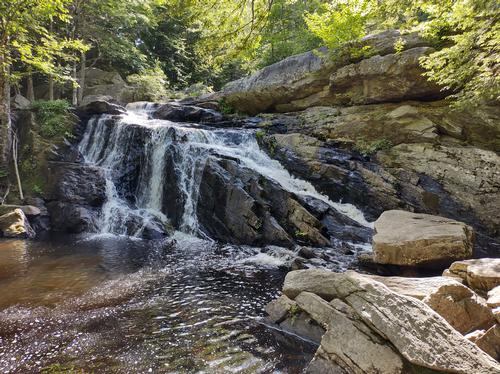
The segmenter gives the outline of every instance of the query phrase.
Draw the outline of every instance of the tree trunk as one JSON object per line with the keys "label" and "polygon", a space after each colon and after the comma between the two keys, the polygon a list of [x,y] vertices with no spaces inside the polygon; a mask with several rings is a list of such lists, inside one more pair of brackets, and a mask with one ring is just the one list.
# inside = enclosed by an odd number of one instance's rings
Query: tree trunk
{"label": "tree trunk", "polygon": [[54,80],[52,76],[49,76],[49,80],[48,84],[49,88],[49,100],[52,101],[54,100]]}
{"label": "tree trunk", "polygon": [[86,54],[83,50],[81,53],[80,79],[79,80],[78,98],[77,103],[78,101],[78,105],[81,105],[83,98],[84,94],[85,82],[85,78],[86,58]]}
{"label": "tree trunk", "polygon": [[27,80],[27,99],[31,102],[35,101],[34,87],[33,84],[33,78],[31,68],[28,73]]}
{"label": "tree trunk", "polygon": [[73,65],[73,69],[72,74],[74,81],[73,85],[72,98],[72,104],[73,106],[77,106],[78,102],[78,96],[77,87],[75,84],[75,83],[77,80],[77,70],[76,61]]}
{"label": "tree trunk", "polygon": [[0,54],[0,166],[4,171],[8,171],[8,164],[11,141],[11,127],[10,104],[9,64],[8,59],[7,52],[3,51]]}

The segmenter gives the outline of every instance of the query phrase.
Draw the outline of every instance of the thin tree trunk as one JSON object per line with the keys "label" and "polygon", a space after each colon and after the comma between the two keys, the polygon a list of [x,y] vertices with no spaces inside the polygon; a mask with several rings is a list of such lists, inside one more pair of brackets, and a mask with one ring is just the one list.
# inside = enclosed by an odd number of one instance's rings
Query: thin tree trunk
{"label": "thin tree trunk", "polygon": [[77,101],[78,105],[81,105],[83,99],[84,93],[85,83],[85,79],[86,59],[86,54],[83,50],[81,53],[80,79],[79,80],[78,99]]}
{"label": "thin tree trunk", "polygon": [[17,134],[14,133],[12,139],[13,137],[12,146],[12,157],[14,165],[14,169],[19,191],[19,196],[21,200],[24,200],[24,196],[18,166],[18,143]]}
{"label": "thin tree trunk", "polygon": [[54,80],[52,76],[50,74],[49,79],[48,85],[49,87],[49,100],[52,101],[54,100]]}
{"label": "thin tree trunk", "polygon": [[35,101],[34,87],[33,82],[33,78],[31,68],[28,73],[27,80],[27,99],[31,102]]}
{"label": "thin tree trunk", "polygon": [[3,51],[0,55],[0,166],[6,171],[8,171],[8,162],[10,150],[11,138],[10,140],[11,127],[10,104],[9,62],[7,52]]}
{"label": "thin tree trunk", "polygon": [[[74,83],[73,87],[72,96],[72,104],[73,106],[77,106],[78,102],[78,96],[77,87]],[[72,75],[75,83],[77,80],[77,70],[76,61],[73,65],[73,68]]]}

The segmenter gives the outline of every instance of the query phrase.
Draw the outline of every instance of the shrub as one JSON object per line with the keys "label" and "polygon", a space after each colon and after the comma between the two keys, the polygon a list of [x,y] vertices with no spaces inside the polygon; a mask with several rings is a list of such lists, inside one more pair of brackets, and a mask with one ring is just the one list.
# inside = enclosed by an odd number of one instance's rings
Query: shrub
{"label": "shrub", "polygon": [[158,65],[153,68],[144,70],[141,74],[128,75],[127,80],[135,88],[133,96],[134,100],[141,101],[160,101],[168,98],[167,88],[168,80],[162,69]]}
{"label": "shrub", "polygon": [[69,135],[73,123],[71,114],[69,110],[70,106],[69,102],[65,100],[58,100],[50,101],[40,100],[32,103],[32,108],[35,112],[37,121],[40,127],[40,135],[45,138],[53,138],[59,136]]}

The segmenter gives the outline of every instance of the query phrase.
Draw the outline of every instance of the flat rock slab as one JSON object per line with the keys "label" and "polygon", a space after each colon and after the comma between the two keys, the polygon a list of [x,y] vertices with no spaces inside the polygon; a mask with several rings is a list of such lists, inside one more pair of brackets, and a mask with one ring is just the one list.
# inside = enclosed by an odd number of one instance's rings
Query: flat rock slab
{"label": "flat rock slab", "polygon": [[487,292],[500,285],[500,259],[496,258],[483,258],[481,259],[474,259],[454,262],[447,271],[452,274],[459,276],[466,281],[467,284],[472,288]]}
{"label": "flat rock slab", "polygon": [[450,277],[443,276],[416,278],[411,278],[392,276],[387,276],[367,275],[363,274],[362,276],[382,283],[394,292],[421,300],[433,293],[443,286],[461,284],[459,281]]}
{"label": "flat rock slab", "polygon": [[458,260],[470,258],[473,252],[474,233],[472,228],[464,223],[437,216],[395,210],[391,210],[383,213],[375,223],[375,235],[373,239],[373,255],[375,263],[405,266],[421,266],[438,265]]}

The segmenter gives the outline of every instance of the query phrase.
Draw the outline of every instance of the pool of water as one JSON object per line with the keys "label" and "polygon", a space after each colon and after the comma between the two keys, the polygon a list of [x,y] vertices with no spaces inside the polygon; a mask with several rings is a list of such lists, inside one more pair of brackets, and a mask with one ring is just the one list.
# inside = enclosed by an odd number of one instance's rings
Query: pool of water
{"label": "pool of water", "polygon": [[225,246],[177,233],[174,238],[163,242],[150,242],[110,236],[60,236],[38,241],[0,241],[0,371],[4,373],[88,373],[300,373],[310,360],[315,349],[313,345],[277,331],[263,321],[265,304],[278,295],[285,273],[282,266],[294,256],[285,250],[263,253],[254,248]]}

